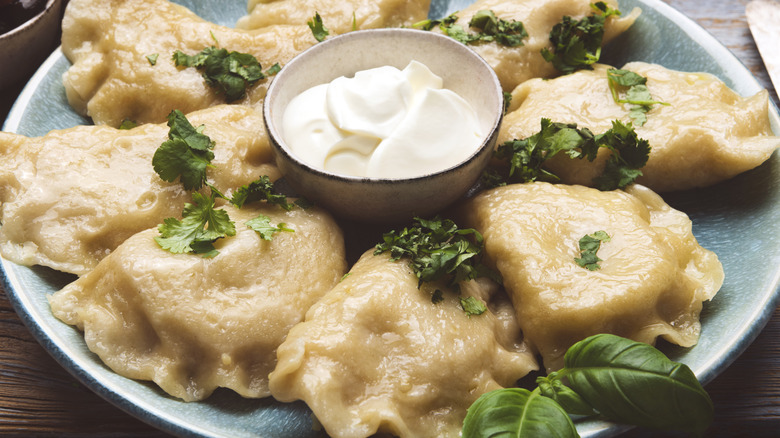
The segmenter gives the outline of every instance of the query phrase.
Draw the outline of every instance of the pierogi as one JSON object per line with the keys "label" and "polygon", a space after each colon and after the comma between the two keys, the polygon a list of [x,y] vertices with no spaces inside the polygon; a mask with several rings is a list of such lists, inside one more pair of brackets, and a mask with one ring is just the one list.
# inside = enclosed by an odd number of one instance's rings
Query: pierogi
{"label": "pierogi", "polygon": [[430,0],[250,0],[248,4],[249,15],[241,18],[237,23],[237,28],[254,29],[283,24],[288,25],[306,25],[317,12],[321,17],[324,25],[331,34],[341,34],[354,30],[393,27],[407,27],[426,18],[429,10]]}
{"label": "pierogi", "polygon": [[[173,108],[186,113],[226,102],[224,96],[215,88],[208,86],[197,69],[176,67],[171,58],[177,49],[191,56],[210,46],[255,55],[264,70],[277,63],[283,65],[300,52],[317,43],[305,20],[292,20],[276,23],[266,23],[260,28],[252,30],[226,28],[203,20],[184,7],[164,0],[105,1],[73,0],[68,3],[63,21],[62,51],[73,64],[62,77],[70,105],[79,113],[92,118],[93,123],[117,126],[126,118],[139,123],[160,123]],[[427,2],[412,3],[408,10],[396,11],[401,2],[395,2],[380,11],[373,11],[360,28],[396,26],[403,19],[395,14],[414,16],[427,14]],[[327,17],[335,22],[352,22],[352,9],[341,7],[341,0],[321,1],[317,5],[329,10]],[[232,103],[261,107],[270,79],[265,79],[249,88],[245,97]],[[282,17],[289,11],[304,12],[304,1],[278,1],[279,9],[275,13]],[[150,54],[159,56],[154,64],[148,60]],[[345,17],[337,17],[341,11]]]}
{"label": "pierogi", "polygon": [[[156,226],[167,217],[179,217],[185,202],[191,202],[191,195],[183,190],[179,182],[169,183],[162,180],[153,169],[152,160],[155,151],[168,137],[169,128],[164,124],[146,124],[127,131],[104,126],[81,126],[51,132],[42,137],[30,138],[0,131],[0,222],[0,251],[5,258],[23,265],[42,265],[78,275],[85,274],[123,241],[139,231]],[[279,177],[263,126],[261,114],[248,107],[223,105],[187,115],[193,126],[205,125],[204,132],[215,142],[213,167],[208,170],[209,181],[222,190],[229,192],[266,174],[273,180]]]}
{"label": "pierogi", "polygon": [[[463,226],[472,226],[484,235],[485,251],[503,277],[504,285],[512,299],[525,340],[539,352],[547,370],[561,368],[564,353],[574,343],[590,335],[610,333],[651,344],[660,336],[673,343],[686,347],[696,344],[700,331],[699,315],[703,301],[711,299],[720,288],[724,277],[723,269],[715,254],[701,247],[691,233],[691,220],[683,213],[672,209],[656,194],[643,186],[633,185],[626,191],[604,192],[581,186],[554,185],[539,182],[504,186],[484,192],[462,206]],[[578,243],[580,238],[604,230],[611,239],[602,243],[598,253],[600,269],[591,271],[574,262],[580,255]]]}
{"label": "pierogi", "polygon": [[[202,400],[218,387],[229,388],[246,397],[268,397],[268,375],[276,364],[276,349],[293,326],[302,320],[308,308],[336,284],[346,271],[343,236],[329,214],[315,208],[305,210],[297,208],[287,212],[276,206],[251,204],[241,209],[225,207],[236,224],[237,235],[215,242],[220,253],[212,259],[190,254],[172,254],[160,248],[153,238],[158,234],[155,228],[133,235],[101,262],[94,270],[49,297],[53,313],[60,319],[83,330],[87,346],[116,372],[129,378],[153,381],[169,394],[187,401]],[[284,223],[295,232],[277,232],[269,242],[244,224],[260,214],[270,217],[272,224]]]}
{"label": "pierogi", "polygon": [[[647,86],[654,100],[664,102],[669,105],[656,104],[646,113],[647,121],[643,126],[633,126],[638,136],[649,141],[651,148],[649,160],[642,169],[643,175],[636,181],[658,192],[674,191],[706,186],[722,181],[760,165],[780,146],[780,138],[772,134],[768,112],[768,94],[765,89],[750,97],[742,98],[713,75],[702,73],[692,73],[673,71],[657,65],[633,61],[621,67],[647,78]],[[579,128],[589,128],[596,135],[611,129],[613,120],[631,121],[628,114],[631,105],[615,103],[609,88],[606,65],[598,65],[591,71],[582,71],[550,80],[529,80],[512,91],[512,103],[501,128],[498,142],[529,137],[539,131],[541,117],[564,123],[576,123]],[[594,177],[600,173],[610,152],[603,148],[594,162],[570,159],[562,154],[548,161],[545,166],[561,178],[564,183],[591,185]]]}
{"label": "pierogi", "polygon": [[[270,376],[271,395],[282,401],[304,400],[331,437],[368,437],[378,432],[410,437],[417,436],[458,437],[468,406],[482,394],[491,390],[514,385],[518,379],[537,368],[534,358],[522,342],[511,306],[496,284],[486,280],[462,283],[462,294],[486,301],[489,310],[480,315],[468,316],[461,307],[458,297],[446,285],[424,283],[418,289],[418,281],[406,259],[392,262],[387,254],[374,256],[371,250],[365,253],[341,282],[310,309],[304,322],[294,327],[278,351],[278,364]],[[434,304],[431,295],[438,288],[443,291],[444,300]]]}
{"label": "pierogi", "polygon": [[[549,38],[552,28],[561,21],[563,16],[569,16],[577,20],[593,13],[590,0],[479,0],[457,13],[458,18],[457,23],[467,30],[472,17],[480,10],[492,10],[497,18],[509,21],[513,20],[522,22],[528,34],[527,38],[523,39],[523,46],[507,47],[493,42],[470,45],[496,72],[504,91],[510,92],[518,85],[531,78],[548,78],[560,74],[551,63],[546,61],[540,53],[543,48],[552,48]],[[623,15],[618,17],[612,16],[607,18],[604,27],[603,45],[607,43],[628,29],[642,12],[638,7],[632,11],[622,11]],[[614,9],[618,6],[616,0],[608,0],[604,2]]]}

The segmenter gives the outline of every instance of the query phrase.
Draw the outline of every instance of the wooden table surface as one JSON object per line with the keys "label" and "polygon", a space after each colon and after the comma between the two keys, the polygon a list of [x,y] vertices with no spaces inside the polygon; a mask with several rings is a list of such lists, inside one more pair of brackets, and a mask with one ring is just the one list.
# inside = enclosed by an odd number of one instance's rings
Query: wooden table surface
{"label": "wooden table surface", "polygon": [[[147,436],[162,437],[167,435],[130,416],[97,396],[73,378],[51,358],[33,338],[16,315],[0,285],[0,436],[113,437]],[[751,346],[729,368],[706,387],[715,403],[716,419],[706,436],[721,437],[780,437],[780,306],[766,327]],[[664,0],[703,26],[732,51],[756,76],[763,86],[770,90],[775,103],[777,98],[749,31],[744,12],[747,0]],[[4,118],[20,89],[13,87],[0,92],[0,121]],[[624,434],[628,437],[660,436],[653,432],[634,430]]]}

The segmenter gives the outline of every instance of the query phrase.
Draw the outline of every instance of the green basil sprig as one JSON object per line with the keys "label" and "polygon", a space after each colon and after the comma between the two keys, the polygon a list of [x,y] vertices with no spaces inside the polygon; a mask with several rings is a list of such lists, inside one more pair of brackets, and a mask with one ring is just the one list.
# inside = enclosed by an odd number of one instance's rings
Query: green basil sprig
{"label": "green basil sprig", "polygon": [[[548,436],[579,437],[568,415],[561,416],[561,412],[578,415],[591,415],[595,413],[611,421],[656,429],[685,431],[701,435],[713,420],[714,410],[712,401],[691,370],[686,365],[672,361],[652,346],[609,334],[600,334],[588,338],[570,347],[564,358],[564,368],[537,379],[538,387],[533,391],[517,388],[500,389],[483,395],[469,409],[463,425],[463,438],[497,436],[503,434],[515,437],[535,437]],[[540,421],[553,429],[544,429]]]}

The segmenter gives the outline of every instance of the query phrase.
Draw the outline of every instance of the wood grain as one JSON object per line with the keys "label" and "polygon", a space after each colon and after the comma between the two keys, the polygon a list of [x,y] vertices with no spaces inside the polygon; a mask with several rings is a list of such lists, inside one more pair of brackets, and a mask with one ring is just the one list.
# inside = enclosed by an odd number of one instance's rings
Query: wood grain
{"label": "wood grain", "polygon": [[[3,290],[0,290],[0,435],[26,437],[162,437],[168,436],[110,405],[78,382],[53,360],[33,338],[14,312]],[[706,436],[719,437],[772,437],[780,435],[780,308],[778,308],[764,330],[750,347],[722,374],[707,386],[716,406],[716,419]],[[695,20],[737,55],[756,76],[762,85],[771,91],[773,99],[777,102],[777,94],[773,89],[746,24],[744,10],[747,0],[731,1],[667,0],[666,2]],[[0,120],[4,120],[20,86],[0,91]],[[625,437],[678,436],[641,430],[626,432]]]}

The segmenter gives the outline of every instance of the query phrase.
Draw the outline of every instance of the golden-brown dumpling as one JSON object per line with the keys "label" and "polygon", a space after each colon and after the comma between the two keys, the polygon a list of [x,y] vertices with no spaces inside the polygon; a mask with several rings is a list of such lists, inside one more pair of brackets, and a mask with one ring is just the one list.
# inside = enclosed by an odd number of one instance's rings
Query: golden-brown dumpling
{"label": "golden-brown dumpling", "polygon": [[[572,344],[588,336],[600,333],[610,333],[652,344],[658,336],[678,345],[691,346],[697,342],[700,331],[699,315],[703,301],[711,299],[720,288],[724,276],[722,267],[715,254],[701,247],[691,233],[691,220],[683,213],[672,209],[657,195],[645,187],[634,185],[627,191],[604,192],[581,186],[554,185],[539,182],[505,186],[484,192],[463,205],[464,225],[474,227],[484,235],[486,253],[500,272],[516,310],[519,323],[527,342],[541,353],[546,369],[556,369],[562,366],[563,355]],[[601,260],[600,269],[592,271],[578,265],[575,260],[580,254],[578,243],[580,238],[604,230],[612,240],[602,243],[597,255]]]}
{"label": "golden-brown dumpling", "polygon": [[[518,85],[531,78],[548,78],[559,74],[552,64],[546,61],[540,53],[543,48],[551,48],[549,37],[552,28],[561,21],[563,16],[570,16],[577,20],[593,13],[592,0],[479,0],[457,13],[458,19],[457,23],[467,30],[471,19],[479,10],[492,10],[497,18],[509,21],[514,20],[522,22],[528,34],[527,38],[523,39],[523,46],[507,47],[494,42],[474,44],[470,46],[493,67],[505,91],[510,92]],[[634,23],[641,11],[637,8],[632,11],[623,11],[623,15],[619,17],[611,16],[606,19],[603,42],[605,44],[625,31]],[[613,8],[617,8],[617,1],[607,0],[606,4]]]}
{"label": "golden-brown dumpling", "polygon": [[[710,74],[673,71],[657,65],[633,61],[622,67],[647,78],[647,86],[654,100],[665,102],[670,105],[655,104],[647,114],[647,122],[642,126],[634,126],[638,137],[648,140],[651,147],[648,163],[641,169],[644,175],[636,181],[658,192],[707,186],[729,178],[760,165],[780,146],[780,137],[772,134],[768,113],[768,93],[764,90],[751,97],[743,98],[730,89],[720,80]],[[539,131],[541,117],[564,123],[575,123],[581,128],[587,127],[597,135],[611,129],[613,119],[629,123],[628,112],[630,105],[615,103],[608,85],[606,65],[598,65],[591,71],[583,71],[549,80],[529,80],[513,90],[512,105],[504,120],[499,137],[499,143],[516,138],[525,138]],[[564,156],[553,158],[546,166],[569,184],[591,185],[594,177],[601,172],[609,152],[602,148],[596,161],[572,160]]]}
{"label": "golden-brown dumpling", "polygon": [[[46,136],[30,138],[0,131],[0,224],[0,251],[5,258],[23,265],[36,264],[79,275],[86,273],[123,241],[139,231],[156,226],[167,217],[179,217],[185,202],[191,202],[191,195],[183,190],[181,184],[164,182],[153,169],[152,160],[155,150],[168,138],[169,126],[148,124],[127,131],[104,126],[83,126],[49,132]],[[273,181],[279,177],[263,126],[262,115],[248,107],[223,105],[187,115],[193,126],[205,125],[204,132],[215,142],[213,167],[208,170],[209,181],[225,192],[235,189],[267,174]]]}
{"label": "golden-brown dumpling", "polygon": [[[219,240],[214,245],[221,252],[212,259],[190,254],[173,254],[161,249],[153,239],[159,233],[153,228],[130,237],[92,271],[51,296],[50,305],[56,317],[83,330],[87,346],[118,374],[135,379],[152,380],[168,393],[188,401],[204,399],[217,387],[231,388],[246,398],[269,396],[267,377],[276,364],[276,349],[293,326],[302,320],[309,307],[336,284],[346,270],[343,238],[340,230],[328,214],[318,209],[284,211],[276,206],[251,204],[239,210],[225,207],[236,224],[237,235]],[[282,222],[295,232],[277,232],[270,241],[264,240],[244,223],[260,214],[268,216],[274,226]]]}
{"label": "golden-brown dumpling", "polygon": [[[473,296],[488,303],[489,311],[479,315],[467,316],[455,294],[442,284],[424,284],[418,289],[418,281],[405,259],[393,263],[387,254],[375,256],[370,251],[365,253],[344,279],[307,313],[305,322],[295,326],[278,351],[278,366],[270,376],[271,395],[282,401],[304,400],[331,437],[364,437],[383,432],[405,437],[421,436],[458,437],[468,406],[482,394],[491,390],[514,385],[515,381],[537,367],[536,363],[522,342],[511,306],[495,284],[489,281],[463,283],[463,296]],[[443,290],[444,301],[432,304],[432,292],[437,288]]]}

